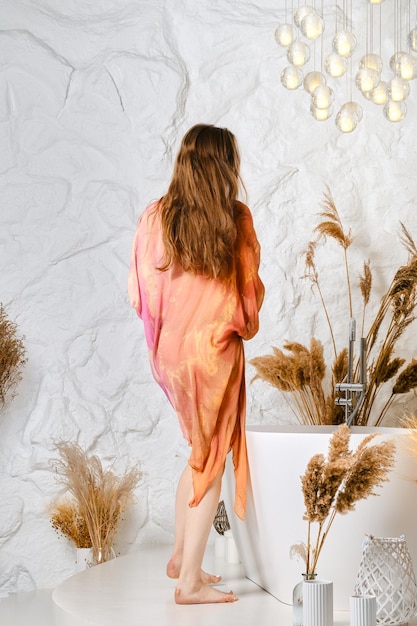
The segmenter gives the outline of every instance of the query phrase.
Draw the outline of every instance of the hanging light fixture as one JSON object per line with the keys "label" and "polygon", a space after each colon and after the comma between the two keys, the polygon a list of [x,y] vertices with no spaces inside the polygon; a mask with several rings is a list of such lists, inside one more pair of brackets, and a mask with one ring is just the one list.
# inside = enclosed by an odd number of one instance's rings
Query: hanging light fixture
{"label": "hanging light fixture", "polygon": [[393,101],[397,102],[401,102],[406,99],[410,92],[410,87],[409,82],[399,77],[394,77],[387,83],[386,90],[388,98]]}
{"label": "hanging light fixture", "polygon": [[300,23],[300,28],[304,36],[310,40],[315,40],[322,35],[324,27],[324,23],[322,18],[317,12],[313,11],[305,15],[302,19]]}
{"label": "hanging light fixture", "polygon": [[287,47],[291,45],[296,38],[296,31],[295,27],[291,24],[286,23],[278,26],[275,31],[275,39],[278,44],[283,47]]}
{"label": "hanging light fixture", "polygon": [[337,115],[336,120],[336,125],[338,129],[342,132],[349,133],[356,129],[357,125],[361,121],[362,117],[362,108],[357,103],[353,102],[346,102],[340,109]]}
{"label": "hanging light fixture", "polygon": [[281,73],[280,79],[283,86],[288,89],[291,90],[297,89],[303,82],[303,75],[302,71],[298,68],[294,66],[289,66],[284,69]]}
{"label": "hanging light fixture", "polygon": [[378,84],[380,80],[380,74],[374,70],[368,67],[360,68],[356,75],[355,82],[356,86],[363,94],[371,92]]}
{"label": "hanging light fixture", "polygon": [[295,11],[294,15],[294,19],[296,26],[300,28],[302,20],[308,15],[309,15],[316,12],[315,11],[314,7],[310,6],[301,6]]}
{"label": "hanging light fixture", "polygon": [[[287,49],[287,58],[290,65],[281,71],[281,83],[289,90],[294,90],[302,85],[311,98],[310,113],[318,121],[326,121],[333,115],[333,107],[339,101],[335,122],[338,129],[344,133],[350,133],[357,127],[362,118],[362,107],[353,100],[352,88],[359,91],[369,103],[368,107],[376,105],[382,108],[384,117],[391,122],[398,122],[404,119],[407,113],[406,101],[410,93],[412,81],[417,77],[417,0],[362,0],[364,10],[360,23],[353,28],[352,0],[341,0],[335,5],[333,0],[310,0],[311,5],[299,5],[294,11],[294,0],[285,0],[285,21],[275,29],[275,38],[278,44]],[[380,51],[388,48],[387,40],[393,42],[391,57],[384,63]],[[386,10],[385,16],[384,33],[382,27],[382,13]],[[414,27],[410,27],[411,17],[415,18]],[[367,39],[362,39],[365,30]],[[415,15],[411,15],[412,7]]]}
{"label": "hanging light fixture", "polygon": [[412,51],[417,52],[417,28],[415,28],[411,30],[409,34],[408,41],[409,46]]}
{"label": "hanging light fixture", "polygon": [[387,83],[381,80],[378,84],[369,94],[365,94],[373,103],[378,105],[382,105],[386,103],[388,99],[387,88]]}
{"label": "hanging light fixture", "polygon": [[347,70],[348,65],[347,63],[347,59],[335,52],[333,52],[327,56],[324,62],[324,66],[328,74],[333,77],[336,78],[343,76]]}
{"label": "hanging light fixture", "polygon": [[316,87],[326,85],[326,79],[324,75],[320,72],[316,71],[312,71],[307,74],[304,79],[303,85],[305,89],[311,96],[316,88]]}
{"label": "hanging light fixture", "polygon": [[365,68],[370,69],[378,73],[381,73],[383,68],[383,63],[381,57],[377,54],[371,53],[363,56],[359,64],[359,69],[363,69]]}
{"label": "hanging light fixture", "polygon": [[385,116],[389,121],[394,122],[398,122],[403,120],[406,115],[407,111],[407,107],[405,102],[396,102],[389,99],[384,106],[383,112]]}
{"label": "hanging light fixture", "polygon": [[335,35],[332,44],[333,50],[338,54],[343,57],[347,58],[351,57],[356,47],[357,43],[356,37],[354,36],[352,32],[340,32]]}
{"label": "hanging light fixture", "polygon": [[312,102],[310,106],[310,111],[314,118],[318,121],[325,121],[332,115],[333,111],[333,107],[331,105],[327,108],[323,108],[321,109],[315,106],[313,102]]}
{"label": "hanging light fixture", "polygon": [[310,51],[308,45],[302,41],[296,40],[289,47],[287,53],[287,57],[289,62],[297,67],[300,67],[306,64],[310,57]]}
{"label": "hanging light fixture", "polygon": [[332,104],[334,100],[334,92],[329,86],[325,85],[320,85],[313,90],[312,97],[312,102],[316,108],[321,109],[328,109]]}
{"label": "hanging light fixture", "polygon": [[394,54],[391,58],[390,63],[391,68],[396,75],[405,80],[414,80],[417,76],[417,59],[407,52],[403,52],[399,51]]}

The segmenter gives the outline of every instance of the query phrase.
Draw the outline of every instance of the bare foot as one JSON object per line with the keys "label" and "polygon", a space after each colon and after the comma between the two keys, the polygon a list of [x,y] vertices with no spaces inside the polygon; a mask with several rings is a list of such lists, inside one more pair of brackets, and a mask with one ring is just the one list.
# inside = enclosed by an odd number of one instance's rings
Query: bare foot
{"label": "bare foot", "polygon": [[177,587],[175,593],[175,602],[182,605],[195,604],[224,603],[229,603],[237,601],[238,597],[231,591],[224,593],[206,584],[202,584],[199,588],[194,588],[190,587],[189,589]]}
{"label": "bare foot", "polygon": [[[179,577],[180,567],[171,558],[167,565],[166,571],[168,578],[178,579]],[[214,584],[220,582],[222,576],[218,575],[214,575],[204,572],[206,571],[201,570],[201,582],[205,584]]]}

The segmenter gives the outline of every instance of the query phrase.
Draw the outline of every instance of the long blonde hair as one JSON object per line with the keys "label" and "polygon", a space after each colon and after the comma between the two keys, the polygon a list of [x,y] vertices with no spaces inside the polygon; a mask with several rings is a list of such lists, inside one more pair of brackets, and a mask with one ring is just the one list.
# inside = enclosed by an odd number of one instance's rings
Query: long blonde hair
{"label": "long blonde hair", "polygon": [[173,175],[167,194],[161,199],[161,217],[165,257],[162,265],[159,269],[166,270],[176,261],[186,271],[212,278],[227,279],[233,273],[235,241],[237,237],[236,218],[239,211],[237,200],[240,178],[240,157],[235,137],[229,130],[208,125],[199,124],[191,128],[184,136],[175,163]]}

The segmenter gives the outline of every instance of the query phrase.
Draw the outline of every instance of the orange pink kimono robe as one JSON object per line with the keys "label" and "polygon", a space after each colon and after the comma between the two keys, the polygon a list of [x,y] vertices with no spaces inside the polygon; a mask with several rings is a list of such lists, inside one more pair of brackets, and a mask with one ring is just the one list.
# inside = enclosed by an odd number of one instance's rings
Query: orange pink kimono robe
{"label": "orange pink kimono robe", "polygon": [[264,287],[258,275],[260,249],[253,226],[252,217],[248,207],[239,202],[241,213],[237,223],[238,234],[235,277],[227,282],[192,274],[175,265],[164,271],[157,270],[164,257],[158,201],[147,207],[139,221],[134,239],[128,282],[129,298],[139,317],[143,320],[152,373],[177,413],[182,432],[191,447],[189,462],[192,469],[194,494],[190,507],[198,504],[216,475],[223,470],[227,453],[232,450],[236,485],[234,509],[239,518],[244,518],[246,506],[247,463],[245,428],[246,391],[243,340],[252,338],[258,330],[258,313],[264,296]]}

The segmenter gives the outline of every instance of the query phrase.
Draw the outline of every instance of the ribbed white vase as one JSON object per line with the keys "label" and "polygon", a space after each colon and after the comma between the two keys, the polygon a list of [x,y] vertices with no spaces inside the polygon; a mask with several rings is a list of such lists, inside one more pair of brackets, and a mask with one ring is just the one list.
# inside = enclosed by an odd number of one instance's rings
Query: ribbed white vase
{"label": "ribbed white vase", "polygon": [[303,622],[304,626],[333,626],[333,582],[324,580],[305,580],[303,583]]}
{"label": "ribbed white vase", "polygon": [[351,626],[376,626],[376,597],[369,595],[352,595],[350,598],[350,622]]}

